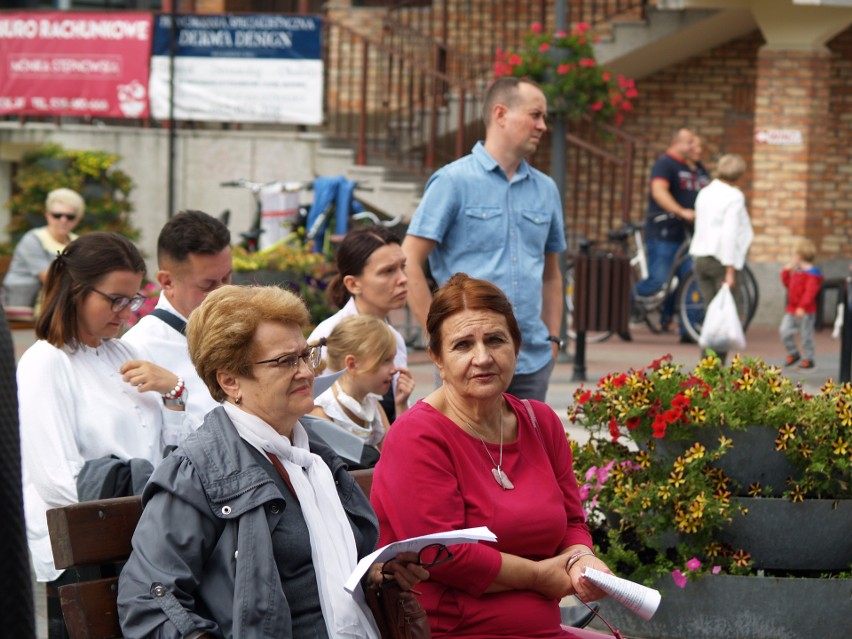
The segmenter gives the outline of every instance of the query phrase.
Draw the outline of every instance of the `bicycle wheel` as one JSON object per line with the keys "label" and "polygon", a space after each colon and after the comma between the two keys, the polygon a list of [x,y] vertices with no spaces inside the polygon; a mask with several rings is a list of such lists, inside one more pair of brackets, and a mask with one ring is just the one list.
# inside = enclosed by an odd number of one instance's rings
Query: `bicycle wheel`
{"label": "bicycle wheel", "polygon": [[[705,304],[695,279],[694,273],[690,272],[680,285],[677,294],[677,306],[680,319],[688,334],[697,342],[699,338],[705,315]],[[742,310],[740,314],[740,318],[744,331],[753,317],[756,309],[758,292],[756,281],[747,267],[742,271],[746,274],[741,288],[743,297]]]}
{"label": "bicycle wheel", "polygon": [[[577,333],[572,328],[575,304],[574,296],[575,288],[573,263],[569,263],[566,269],[565,278],[565,304],[564,308],[566,316],[567,335],[569,339],[576,341],[577,337]],[[612,335],[612,331],[586,331],[585,338],[587,343],[599,343],[605,341]]]}

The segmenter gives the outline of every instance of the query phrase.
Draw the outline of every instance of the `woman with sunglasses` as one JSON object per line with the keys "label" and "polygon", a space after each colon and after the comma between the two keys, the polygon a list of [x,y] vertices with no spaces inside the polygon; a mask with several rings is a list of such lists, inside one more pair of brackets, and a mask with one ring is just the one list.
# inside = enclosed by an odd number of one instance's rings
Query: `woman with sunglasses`
{"label": "woman with sunglasses", "polygon": [[136,359],[135,350],[117,337],[122,324],[144,301],[138,293],[146,267],[136,247],[127,239],[114,233],[94,232],[72,241],[50,266],[46,281],[43,311],[36,324],[37,342],[22,355],[17,372],[25,511],[29,544],[38,581],[63,583],[63,573],[55,568],[46,523],[46,510],[84,500],[138,494],[155,466],[161,462],[166,447],[178,444],[189,430],[184,424],[184,384],[169,371]]}
{"label": "woman with sunglasses", "polygon": [[49,266],[58,253],[77,237],[73,232],[83,216],[85,207],[84,199],[73,190],[61,187],[48,193],[45,204],[46,226],[33,229],[24,234],[16,246],[8,271],[3,281],[3,304],[8,316],[24,319],[26,315],[32,315],[39,293],[46,278]]}
{"label": "woman with sunglasses", "polygon": [[[358,560],[373,550],[379,534],[374,512],[342,461],[323,442],[312,440],[299,420],[313,408],[314,369],[319,362],[319,346],[309,346],[303,332],[310,315],[300,297],[277,287],[223,286],[210,294],[191,315],[187,327],[188,354],[213,398],[223,404],[207,414],[203,423],[154,473],[142,496],[144,510],[133,537],[133,552],[121,575],[118,594],[119,617],[125,638],[168,638],[191,637],[362,638],[379,639],[371,612],[343,589]],[[428,570],[416,564],[417,555],[410,552],[383,566],[406,590],[428,576]],[[367,577],[375,584],[382,580],[379,565]]]}
{"label": "woman with sunglasses", "polygon": [[560,419],[545,403],[521,400],[505,392],[513,376],[522,336],[510,302],[497,286],[461,273],[453,276],[434,296],[427,319],[430,355],[444,384],[407,411],[387,434],[371,488],[371,500],[379,519],[381,545],[420,535],[487,525],[495,534],[498,542],[452,546],[453,561],[430,568],[430,580],[419,586],[421,603],[428,614],[433,637],[549,639],[591,636],[585,631],[561,626],[559,601],[573,593],[587,602],[604,596],[582,573],[589,566],[609,573],[607,566],[595,556],[572,467],[572,455]]}

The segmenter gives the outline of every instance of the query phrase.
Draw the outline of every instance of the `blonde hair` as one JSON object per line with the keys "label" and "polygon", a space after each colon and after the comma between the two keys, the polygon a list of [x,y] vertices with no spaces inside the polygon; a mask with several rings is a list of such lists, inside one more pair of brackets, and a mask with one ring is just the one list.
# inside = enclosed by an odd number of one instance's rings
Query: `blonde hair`
{"label": "blonde hair", "polygon": [[812,262],[816,256],[816,248],[814,243],[810,240],[806,238],[802,238],[797,241],[794,248],[795,254],[807,262]]}
{"label": "blonde hair", "polygon": [[54,205],[59,204],[71,208],[78,217],[82,216],[85,210],[85,203],[81,195],[71,189],[65,188],[61,188],[50,191],[47,195],[45,203],[45,208],[46,212],[50,212]]}
{"label": "blonde hair", "polygon": [[328,361],[332,368],[336,370],[341,370],[345,368],[345,356],[351,355],[366,362],[368,372],[375,371],[384,360],[390,357],[395,353],[397,345],[395,336],[387,324],[383,321],[371,316],[363,315],[347,316],[338,324],[334,328],[326,339],[326,345]]}
{"label": "blonde hair", "polygon": [[717,164],[717,174],[719,179],[731,182],[735,182],[746,172],[747,168],[745,160],[738,154],[725,154],[719,160]]}
{"label": "blonde hair", "polygon": [[227,397],[217,381],[217,371],[225,370],[244,377],[253,378],[253,365],[255,350],[252,344],[259,324],[266,322],[297,325],[303,328],[309,323],[309,313],[302,299],[288,291],[275,286],[253,287],[228,285],[211,292],[197,309],[191,313],[186,332],[189,353],[196,370],[215,400],[224,401]]}

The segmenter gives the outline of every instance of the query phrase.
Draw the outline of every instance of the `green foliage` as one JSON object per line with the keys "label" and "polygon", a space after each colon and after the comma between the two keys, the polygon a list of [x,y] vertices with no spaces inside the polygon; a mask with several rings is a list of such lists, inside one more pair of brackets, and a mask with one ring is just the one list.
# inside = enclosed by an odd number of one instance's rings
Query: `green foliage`
{"label": "green foliage", "polygon": [[85,216],[74,231],[78,233],[95,230],[118,232],[132,240],[138,239],[140,231],[132,226],[129,218],[133,208],[128,196],[134,187],[130,176],[114,167],[120,156],[100,151],[68,150],[57,144],[48,144],[25,153],[14,179],[15,193],[6,205],[12,214],[7,230],[15,244],[26,231],[36,227],[44,226],[44,205],[48,192],[58,188],[69,188],[81,194],[86,204]]}

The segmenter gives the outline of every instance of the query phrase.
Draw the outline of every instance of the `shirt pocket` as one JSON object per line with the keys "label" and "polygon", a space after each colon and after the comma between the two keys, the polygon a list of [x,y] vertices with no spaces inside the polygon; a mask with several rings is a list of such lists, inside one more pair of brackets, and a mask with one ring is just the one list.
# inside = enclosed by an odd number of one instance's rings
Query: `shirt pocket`
{"label": "shirt pocket", "polygon": [[521,213],[520,231],[521,235],[521,243],[525,251],[533,257],[543,257],[546,243],[550,227],[551,216],[540,210],[523,209]]}
{"label": "shirt pocket", "polygon": [[464,222],[465,244],[467,248],[476,251],[494,251],[505,242],[505,217],[500,207],[473,206],[464,208]]}

